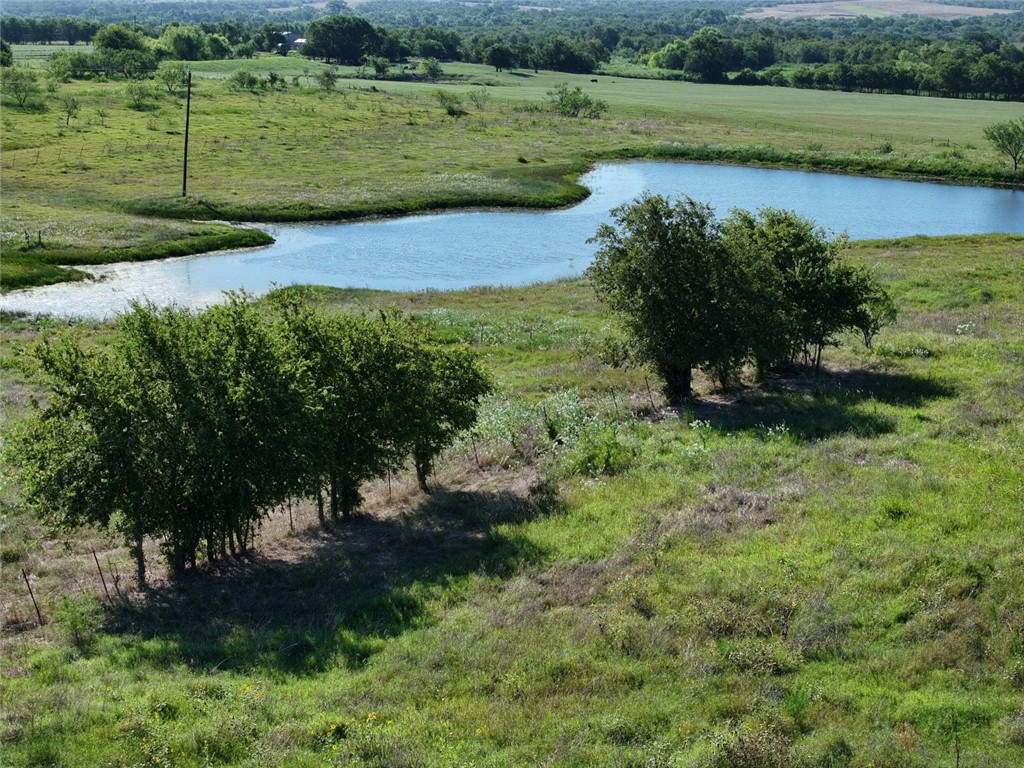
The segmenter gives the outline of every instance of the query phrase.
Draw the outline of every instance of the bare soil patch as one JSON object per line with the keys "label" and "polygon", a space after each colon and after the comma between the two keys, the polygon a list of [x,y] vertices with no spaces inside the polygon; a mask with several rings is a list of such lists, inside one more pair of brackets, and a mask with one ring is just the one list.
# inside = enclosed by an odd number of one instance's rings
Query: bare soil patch
{"label": "bare soil patch", "polygon": [[774,18],[785,19],[808,18],[853,18],[861,16],[888,16],[912,14],[941,19],[956,19],[1014,12],[1010,10],[940,4],[918,0],[855,0],[851,1],[836,0],[828,2],[787,4],[756,9],[745,14],[747,18]]}

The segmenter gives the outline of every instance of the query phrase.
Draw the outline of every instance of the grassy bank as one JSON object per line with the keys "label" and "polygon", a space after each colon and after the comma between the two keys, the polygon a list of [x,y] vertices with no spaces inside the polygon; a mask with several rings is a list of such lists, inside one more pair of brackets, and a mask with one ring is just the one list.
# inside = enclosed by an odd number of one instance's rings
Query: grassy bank
{"label": "grassy bank", "polygon": [[[553,207],[578,201],[586,192],[574,182],[589,163],[605,158],[654,157],[762,164],[987,183],[1012,183],[1006,164],[983,140],[982,128],[1017,114],[1012,104],[648,81],[529,72],[497,73],[476,65],[446,65],[447,78],[436,83],[350,79],[355,71],[343,69],[338,91],[328,94],[315,87],[316,62],[274,56],[247,62],[197,62],[190,132],[188,196],[181,196],[185,94],[158,87],[136,103],[125,82],[73,82],[32,98],[24,108],[4,97],[2,245],[5,251],[40,239],[52,252],[133,248],[137,254],[163,255],[158,243],[194,237],[174,223],[183,220],[291,221],[341,219],[458,207],[499,206]],[[548,112],[546,92],[564,80],[609,103],[608,115],[598,120],[563,119]],[[249,92],[230,91],[225,77],[239,67],[267,76],[272,70],[288,84],[284,90]],[[439,88],[462,96],[462,114],[451,117],[434,95]],[[6,258],[0,282],[9,287]],[[65,108],[70,98],[78,105],[73,116]]]}
{"label": "grassy bank", "polygon": [[[323,533],[307,505],[278,511],[265,527],[258,556],[178,586],[160,580],[144,595],[132,590],[128,554],[99,534],[53,540],[19,508],[16,488],[4,487],[0,551],[4,628],[0,641],[0,746],[9,765],[673,766],[1017,766],[1024,760],[1024,592],[1020,580],[1024,425],[1022,237],[990,237],[858,243],[851,256],[877,270],[903,312],[867,351],[850,339],[827,355],[828,371],[818,378],[798,372],[725,393],[703,381],[700,400],[682,414],[665,410],[640,371],[607,369],[594,357],[609,321],[580,280],[521,288],[402,294],[309,288],[308,296],[338,308],[397,306],[430,315],[446,335],[472,343],[494,372],[500,392],[485,408],[477,434],[447,455],[434,496],[420,495],[413,478],[398,475],[370,490],[366,512],[351,524]],[[9,324],[2,336],[8,418],[41,390],[23,351],[40,330],[28,324]],[[48,624],[38,628],[21,570],[29,575]],[[103,344],[105,327],[84,325],[77,331]],[[108,601],[92,553],[107,579]]]}

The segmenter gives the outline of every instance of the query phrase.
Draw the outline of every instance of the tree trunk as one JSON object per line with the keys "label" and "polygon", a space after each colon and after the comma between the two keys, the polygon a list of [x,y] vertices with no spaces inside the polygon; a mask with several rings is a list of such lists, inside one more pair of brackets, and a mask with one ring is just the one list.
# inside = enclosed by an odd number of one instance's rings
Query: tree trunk
{"label": "tree trunk", "polygon": [[692,367],[679,365],[666,373],[665,380],[665,393],[669,406],[680,406],[684,401],[692,399]]}
{"label": "tree trunk", "polygon": [[332,478],[330,485],[330,510],[332,519],[335,521],[339,520],[338,487],[339,483],[337,478]]}
{"label": "tree trunk", "polygon": [[420,489],[427,494],[431,494],[432,492],[427,483],[427,479],[430,473],[430,466],[429,462],[423,462],[416,459],[415,466],[417,481]]}
{"label": "tree trunk", "polygon": [[143,545],[143,538],[141,534],[136,534],[133,549],[136,562],[137,576],[140,587],[145,589],[146,583],[146,566]]}
{"label": "tree trunk", "polygon": [[316,491],[317,499],[317,509],[319,522],[322,528],[326,526],[324,503],[323,490],[319,483]]}

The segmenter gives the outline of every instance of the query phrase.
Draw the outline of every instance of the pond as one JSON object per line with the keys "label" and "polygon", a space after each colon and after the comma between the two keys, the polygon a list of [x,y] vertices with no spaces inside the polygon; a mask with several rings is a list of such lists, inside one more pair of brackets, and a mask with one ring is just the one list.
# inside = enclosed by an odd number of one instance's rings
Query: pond
{"label": "pond", "polygon": [[669,196],[687,195],[712,206],[721,218],[734,208],[753,210],[770,207],[794,210],[833,233],[846,233],[853,239],[887,238],[914,235],[1024,233],[1024,191],[933,184],[828,174],[687,163],[625,162],[600,164],[580,180],[593,192],[586,201],[571,208],[553,211],[465,211],[342,224],[260,225],[277,239],[271,246],[158,261],[88,267],[97,280],[14,292],[0,298],[0,309],[102,318],[124,310],[132,298],[197,307],[220,301],[223,291],[243,288],[260,295],[275,285],[309,284],[394,290],[455,289],[479,285],[516,285],[580,275],[592,259],[595,246],[586,242],[615,207],[632,200],[645,190]]}

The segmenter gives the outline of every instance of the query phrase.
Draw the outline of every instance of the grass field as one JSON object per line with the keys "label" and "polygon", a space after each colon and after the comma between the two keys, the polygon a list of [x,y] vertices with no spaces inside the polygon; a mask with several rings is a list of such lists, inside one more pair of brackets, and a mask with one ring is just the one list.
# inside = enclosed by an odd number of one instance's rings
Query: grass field
{"label": "grass field", "polygon": [[[366,511],[351,524],[322,532],[307,505],[277,512],[265,527],[257,557],[176,585],[159,578],[145,595],[132,589],[129,556],[101,533],[52,538],[24,513],[10,485],[0,494],[0,587],[4,626],[0,641],[0,751],[4,765],[338,766],[848,766],[852,768],[1011,768],[1024,762],[1024,590],[1021,583],[1024,410],[1024,238],[992,236],[857,243],[850,258],[873,267],[903,312],[867,351],[850,339],[828,353],[822,377],[798,373],[723,393],[702,380],[699,400],[683,413],[666,410],[640,370],[609,370],[594,357],[609,323],[582,280],[521,288],[403,294],[309,288],[309,297],[339,310],[392,305],[431,316],[443,335],[471,343],[494,373],[500,392],[484,406],[478,432],[447,455],[432,498],[401,474],[370,489]],[[2,335],[7,419],[45,393],[25,352],[40,333],[40,323],[9,322]],[[38,628],[21,570],[28,574],[48,623]],[[99,345],[109,336],[107,328],[83,323],[74,330]],[[109,602],[93,559],[94,550],[106,577]]]}
{"label": "grass field", "polygon": [[[998,183],[1012,183],[1007,164],[983,141],[982,130],[987,124],[1017,116],[1015,104],[728,86],[526,72],[498,73],[482,66],[445,64],[446,78],[437,83],[341,79],[337,92],[325,93],[313,85],[322,65],[292,57],[264,57],[253,61],[197,62],[192,96],[187,196],[182,197],[185,99],[153,83],[151,92],[136,104],[125,81],[61,83],[52,94],[44,87],[21,108],[7,95],[3,105],[1,247],[0,283],[4,290],[61,279],[54,265],[109,259],[108,249],[129,249],[133,258],[208,250],[204,237],[216,234],[224,247],[231,244],[231,230],[183,223],[189,221],[326,220],[466,206],[556,206],[578,200],[586,192],[572,182],[589,163],[605,157],[646,156],[784,165]],[[563,80],[608,103],[608,115],[598,120],[559,118],[547,109],[547,91]],[[230,91],[224,78],[237,68],[280,75],[287,88],[255,93]],[[435,97],[439,88],[463,96],[462,115],[452,118]]]}

